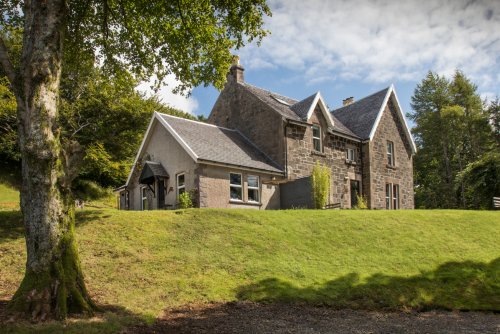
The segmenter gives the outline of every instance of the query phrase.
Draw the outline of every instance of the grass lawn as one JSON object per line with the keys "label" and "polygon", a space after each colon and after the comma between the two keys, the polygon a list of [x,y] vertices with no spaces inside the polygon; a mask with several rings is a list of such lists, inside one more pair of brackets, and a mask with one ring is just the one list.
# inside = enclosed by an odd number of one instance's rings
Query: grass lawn
{"label": "grass lawn", "polygon": [[[248,300],[264,302],[302,302],[341,308],[380,309],[400,310],[437,308],[469,310],[500,310],[500,211],[389,211],[307,210],[271,211],[237,210],[201,210],[130,212],[107,209],[85,209],[77,212],[77,240],[88,287],[95,300],[120,312],[108,312],[96,320],[72,320],[65,324],[65,331],[93,333],[116,332],[128,324],[140,321],[152,321],[166,307],[180,306],[187,303],[202,303],[216,301]],[[1,211],[0,219],[0,299],[6,300],[11,297],[23,276],[25,256],[25,246],[19,213],[15,211]],[[8,325],[6,331],[27,332],[35,330],[49,333],[61,329],[59,322],[40,325]]]}
{"label": "grass lawn", "polygon": [[19,191],[14,188],[8,185],[4,184],[0,182],[0,211],[3,210],[9,210],[18,209],[19,207]]}

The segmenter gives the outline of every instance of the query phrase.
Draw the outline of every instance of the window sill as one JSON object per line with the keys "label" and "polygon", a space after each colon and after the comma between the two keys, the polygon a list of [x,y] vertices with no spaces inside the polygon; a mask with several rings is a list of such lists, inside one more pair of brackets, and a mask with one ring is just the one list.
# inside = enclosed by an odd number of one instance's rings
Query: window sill
{"label": "window sill", "polygon": [[311,150],[311,155],[321,156],[322,157],[326,157],[326,154],[323,153],[318,151],[313,150],[312,152]]}
{"label": "window sill", "polygon": [[260,206],[263,204],[259,202],[255,202],[249,201],[245,202],[241,200],[230,200],[229,203],[232,204],[245,205]]}
{"label": "window sill", "polygon": [[356,161],[347,159],[345,161],[346,164],[355,166],[357,165]]}
{"label": "window sill", "polygon": [[397,168],[396,166],[387,164],[386,167],[386,168],[394,170],[398,169]]}

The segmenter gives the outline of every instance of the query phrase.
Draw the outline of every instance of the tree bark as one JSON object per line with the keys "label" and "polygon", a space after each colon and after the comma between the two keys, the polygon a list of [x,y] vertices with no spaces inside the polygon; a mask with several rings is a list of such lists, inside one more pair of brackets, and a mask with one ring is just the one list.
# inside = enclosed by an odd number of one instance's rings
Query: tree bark
{"label": "tree bark", "polygon": [[74,235],[74,204],[70,190],[71,177],[68,173],[68,160],[62,147],[57,124],[58,108],[58,98],[63,50],[63,43],[67,11],[65,0],[26,0],[23,8],[25,19],[21,68],[15,83],[18,109],[18,133],[22,159],[21,209],[24,221],[27,250],[27,259],[25,276],[10,305],[11,310],[25,312],[35,320],[44,320],[48,318],[64,319],[69,312],[92,314],[95,307],[87,292],[84,282]]}

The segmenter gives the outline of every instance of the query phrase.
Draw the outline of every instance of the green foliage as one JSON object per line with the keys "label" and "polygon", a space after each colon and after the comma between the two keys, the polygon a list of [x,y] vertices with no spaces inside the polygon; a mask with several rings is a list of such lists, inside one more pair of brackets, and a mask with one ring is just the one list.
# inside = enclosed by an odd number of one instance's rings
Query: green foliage
{"label": "green foliage", "polygon": [[326,204],[328,199],[329,190],[330,186],[331,172],[329,167],[325,165],[320,165],[318,160],[312,170],[311,181],[313,201],[314,208],[319,209],[323,208]]}
{"label": "green foliage", "polygon": [[20,158],[19,149],[17,143],[17,120],[16,111],[17,106],[15,97],[11,90],[7,79],[4,77],[0,79],[0,158],[18,161]]}
{"label": "green foliage", "polygon": [[102,199],[110,196],[111,192],[109,189],[101,187],[99,184],[93,181],[81,179],[77,179],[74,183],[73,187],[75,198],[81,199],[86,201]]}
{"label": "green foliage", "polygon": [[462,72],[457,71],[451,81],[430,71],[427,76],[417,87],[412,98],[413,113],[407,115],[415,122],[415,126],[412,130],[418,149],[414,162],[414,172],[416,199],[416,207],[433,208],[464,208],[477,207],[475,196],[467,195],[473,193],[468,184],[463,183],[465,179],[457,177],[470,164],[481,159],[482,157],[498,148],[495,144],[493,132],[489,122],[489,113],[485,109],[475,86]]}
{"label": "green foliage", "polygon": [[469,208],[478,209],[493,209],[492,197],[500,197],[500,153],[496,152],[492,152],[483,156],[478,160],[471,163],[461,172],[457,176],[459,184],[463,184],[466,190],[464,196]]}
{"label": "green foliage", "polygon": [[500,101],[498,96],[488,105],[487,109],[487,113],[488,111],[490,122],[500,151]]}
{"label": "green foliage", "polygon": [[193,203],[192,201],[191,194],[188,192],[184,192],[178,196],[178,207],[181,209],[193,208]]}
{"label": "green foliage", "polygon": [[354,207],[354,209],[368,209],[367,200],[365,196],[364,195],[357,194],[356,193],[357,203]]}

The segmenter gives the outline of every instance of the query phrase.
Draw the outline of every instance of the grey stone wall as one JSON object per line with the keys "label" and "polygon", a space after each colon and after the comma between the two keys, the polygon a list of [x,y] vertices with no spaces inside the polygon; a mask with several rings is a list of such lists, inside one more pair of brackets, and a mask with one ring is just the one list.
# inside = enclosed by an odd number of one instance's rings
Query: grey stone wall
{"label": "grey stone wall", "polygon": [[230,128],[237,129],[257,146],[272,159],[282,167],[285,163],[285,157],[283,127],[283,121],[280,115],[271,108],[245,89],[244,87],[233,80],[229,80],[217,100],[208,119],[208,123]]}
{"label": "grey stone wall", "polygon": [[[309,121],[311,124],[305,127],[297,125],[288,125],[286,131],[288,164],[287,166],[288,176],[290,180],[310,176],[316,161],[331,168],[332,179],[331,190],[329,198],[329,203],[341,203],[342,208],[350,208],[350,197],[349,180],[354,179],[359,180],[362,184],[361,167],[360,144],[351,140],[338,136],[327,133],[327,129],[326,122],[323,115],[318,107]],[[322,130],[323,152],[317,152],[313,149],[312,124],[320,124]],[[356,161],[353,163],[346,162],[346,151],[347,147],[354,148],[356,152]]]}
{"label": "grey stone wall", "polygon": [[[413,165],[412,152],[410,144],[406,138],[403,126],[397,114],[392,97],[382,115],[381,120],[376,131],[373,139],[369,145],[369,154],[365,156],[365,165],[366,173],[364,179],[369,182],[370,193],[369,200],[369,206],[373,209],[385,209],[386,205],[385,198],[385,187],[386,183],[399,184],[400,202],[400,209],[414,209],[413,174]],[[387,163],[387,149],[386,145],[388,140],[394,142],[394,147],[395,167],[390,167]]]}

